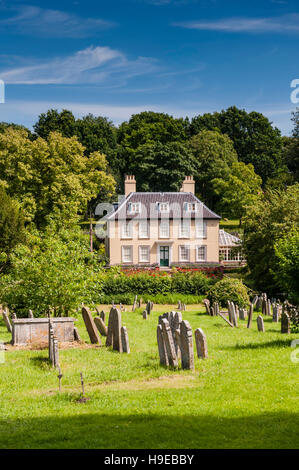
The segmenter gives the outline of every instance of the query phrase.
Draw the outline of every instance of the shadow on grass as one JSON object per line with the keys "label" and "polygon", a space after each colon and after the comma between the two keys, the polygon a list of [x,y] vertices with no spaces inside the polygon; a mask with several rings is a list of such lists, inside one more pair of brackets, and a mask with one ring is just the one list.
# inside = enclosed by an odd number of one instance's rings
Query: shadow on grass
{"label": "shadow on grass", "polygon": [[0,448],[60,448],[145,449],[244,448],[298,448],[299,414],[286,412],[272,413],[263,413],[251,416],[227,417],[198,414],[194,415],[186,414],[175,415],[159,414],[148,414],[141,409],[139,413],[118,416],[99,412],[88,412],[88,408],[94,405],[94,398],[85,403],[74,403],[66,402],[66,397],[57,395],[52,397],[54,402],[60,401],[60,405],[69,406],[71,415],[62,417],[56,416],[46,416],[42,418],[22,417],[0,421],[0,431],[2,435]]}
{"label": "shadow on grass", "polygon": [[237,350],[260,349],[273,348],[290,347],[291,343],[291,339],[277,339],[279,340],[274,340],[269,342],[261,343],[236,344],[235,346],[231,346],[225,347],[222,349]]}
{"label": "shadow on grass", "polygon": [[51,366],[49,359],[46,357],[42,357],[38,356],[36,357],[31,357],[30,360],[33,365],[39,368],[44,369],[48,369],[52,368],[52,364]]}

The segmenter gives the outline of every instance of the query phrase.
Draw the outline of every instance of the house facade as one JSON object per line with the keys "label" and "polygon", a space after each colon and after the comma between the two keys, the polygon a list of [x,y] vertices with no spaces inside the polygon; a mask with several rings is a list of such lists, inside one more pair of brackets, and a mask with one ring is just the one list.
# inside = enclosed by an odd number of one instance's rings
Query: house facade
{"label": "house facade", "polygon": [[134,176],[128,174],[125,179],[125,198],[116,206],[114,211],[105,217],[107,225],[106,248],[106,254],[110,261],[110,265],[149,267],[157,266],[166,269],[172,266],[219,263],[219,225],[220,217],[203,204],[195,195],[195,182],[191,176],[186,177],[179,192],[136,192],[136,182]]}

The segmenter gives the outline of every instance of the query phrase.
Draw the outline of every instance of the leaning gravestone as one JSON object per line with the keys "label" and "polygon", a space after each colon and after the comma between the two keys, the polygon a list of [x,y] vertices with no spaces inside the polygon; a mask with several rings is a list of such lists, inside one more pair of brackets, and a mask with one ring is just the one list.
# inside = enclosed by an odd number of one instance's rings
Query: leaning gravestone
{"label": "leaning gravestone", "polygon": [[180,325],[180,337],[181,357],[182,369],[194,369],[194,355],[193,346],[192,329],[188,321],[184,320]]}
{"label": "leaning gravestone", "polygon": [[206,336],[203,331],[203,330],[199,328],[195,330],[195,339],[196,343],[197,353],[198,358],[202,358],[203,359],[208,357],[207,342]]}
{"label": "leaning gravestone", "polygon": [[248,315],[247,328],[250,328],[251,326],[253,314],[254,305],[251,302]]}
{"label": "leaning gravestone", "polygon": [[83,305],[82,308],[82,314],[83,318],[90,340],[92,344],[101,344],[101,340],[99,335],[97,329],[90,311],[87,307]]}
{"label": "leaning gravestone", "polygon": [[106,342],[106,346],[112,346],[113,350],[118,350],[116,351],[122,352],[121,329],[121,314],[118,309],[114,308],[112,308],[109,315],[108,326],[107,338]]}
{"label": "leaning gravestone", "polygon": [[75,341],[81,342],[81,338],[77,327],[74,327],[74,337]]}
{"label": "leaning gravestone", "polygon": [[257,325],[258,331],[264,332],[265,331],[264,328],[264,323],[263,318],[260,314],[257,318]]}
{"label": "leaning gravestone", "polygon": [[285,312],[284,312],[281,317],[281,333],[291,334],[290,333],[290,319],[289,315]]}
{"label": "leaning gravestone", "polygon": [[210,308],[210,301],[208,299],[204,299],[203,302],[205,306],[206,310],[206,313],[209,315],[211,315]]}
{"label": "leaning gravestone", "polygon": [[7,329],[9,333],[12,333],[12,327],[10,322],[9,317],[7,310],[6,310],[2,312],[3,319],[6,325]]}
{"label": "leaning gravestone", "polygon": [[122,351],[125,353],[130,353],[130,349],[128,335],[127,328],[124,326],[122,326],[121,329],[121,333]]}
{"label": "leaning gravestone", "polygon": [[168,366],[169,364],[168,357],[164,340],[162,329],[162,325],[160,323],[157,327],[157,339],[159,354],[160,360],[160,364],[164,366]]}
{"label": "leaning gravestone", "polygon": [[105,324],[105,313],[102,309],[101,311],[98,306],[96,306],[96,310],[98,314],[98,315],[103,321]]}
{"label": "leaning gravestone", "polygon": [[98,330],[101,335],[106,337],[107,335],[107,328],[104,322],[101,317],[95,317],[94,320],[94,322]]}
{"label": "leaning gravestone", "polygon": [[164,317],[162,320],[162,332],[166,350],[167,355],[168,359],[169,365],[173,367],[178,367],[178,361],[175,349],[173,338],[170,327],[169,323]]}

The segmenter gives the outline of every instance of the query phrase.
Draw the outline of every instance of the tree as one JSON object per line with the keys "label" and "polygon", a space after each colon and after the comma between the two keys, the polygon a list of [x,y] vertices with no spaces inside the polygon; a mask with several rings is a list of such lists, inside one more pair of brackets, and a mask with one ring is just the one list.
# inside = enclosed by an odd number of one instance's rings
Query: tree
{"label": "tree", "polygon": [[137,150],[132,154],[132,160],[128,166],[129,170],[136,176],[138,188],[141,191],[179,191],[185,176],[194,174],[196,170],[196,162],[191,152],[184,144],[177,142],[173,142],[165,144],[158,142],[155,144],[149,143],[139,146]]}
{"label": "tree", "polygon": [[4,189],[0,186],[0,272],[4,268],[9,260],[10,254],[17,244],[24,243],[25,238],[24,217],[19,204],[7,195]]}
{"label": "tree", "polygon": [[298,225],[299,221],[299,185],[298,183],[283,190],[267,190],[256,202],[256,203],[248,208],[244,220],[244,227],[243,248],[252,279],[255,283],[256,288],[271,293],[277,292],[278,286],[272,272],[276,266],[276,258],[274,246],[283,236],[289,233],[294,225]]}
{"label": "tree", "polygon": [[236,151],[238,155],[239,160],[247,164],[253,164],[255,171],[262,179],[264,185],[268,178],[272,176],[281,164],[282,142],[280,131],[272,125],[268,119],[262,114],[254,111],[249,113],[234,106],[217,113],[200,115],[192,119],[190,126],[191,135],[197,134],[203,130],[220,130],[222,134],[227,134],[233,142]]}
{"label": "tree", "polygon": [[295,181],[299,182],[299,107],[297,111],[292,114],[292,120],[294,124],[294,128],[292,133],[292,137],[284,138],[284,155],[285,163],[291,175]]}
{"label": "tree", "polygon": [[261,194],[261,186],[262,180],[259,176],[255,174],[253,165],[240,162],[233,162],[232,164],[231,171],[227,179],[215,178],[212,182],[215,192],[220,198],[219,209],[223,215],[227,217],[240,219],[240,223],[246,211],[247,207],[255,203]]}
{"label": "tree", "polygon": [[277,284],[283,291],[288,293],[291,301],[299,305],[299,232],[298,227],[293,227],[291,231],[285,234],[284,237],[277,241],[274,247],[277,260],[276,267],[273,271],[273,274]]}
{"label": "tree", "polygon": [[58,231],[56,225],[50,224],[44,232],[31,231],[29,238],[29,246],[18,245],[11,256],[11,265],[8,273],[0,277],[0,298],[21,316],[28,316],[28,310],[33,309],[35,316],[45,316],[51,307],[55,309],[55,316],[68,315],[83,302],[90,303],[98,300],[101,292],[102,280],[101,273],[96,254],[89,251],[88,246],[88,240],[83,234],[80,228],[73,227],[67,229],[63,228]]}
{"label": "tree", "polygon": [[92,154],[87,158],[84,154],[84,148],[78,141],[76,137],[66,138],[57,133],[50,133],[47,140],[40,138],[30,142],[27,132],[22,130],[15,130],[10,128],[0,135],[0,185],[4,186],[8,194],[18,200],[22,207],[27,221],[34,221],[39,227],[48,222],[50,217],[71,221],[77,219],[78,213],[82,213],[87,209],[87,204],[90,200],[99,196],[105,199],[111,196],[114,190],[115,181],[111,175],[107,174],[107,162],[105,156],[96,152]]}
{"label": "tree", "polygon": [[213,131],[203,130],[191,138],[190,143],[190,147],[197,164],[197,171],[194,175],[196,180],[197,186],[200,196],[205,203],[211,207],[214,207],[219,200],[219,198],[215,191],[211,182],[214,178],[223,179],[227,179],[229,176],[233,162],[237,162],[237,154],[229,137],[217,131]]}
{"label": "tree", "polygon": [[37,136],[42,138],[46,140],[51,132],[58,132],[65,137],[73,137],[76,133],[76,121],[74,116],[72,112],[68,110],[64,109],[60,113],[55,109],[49,109],[46,113],[42,113],[39,117],[38,121],[33,127],[35,132]]}

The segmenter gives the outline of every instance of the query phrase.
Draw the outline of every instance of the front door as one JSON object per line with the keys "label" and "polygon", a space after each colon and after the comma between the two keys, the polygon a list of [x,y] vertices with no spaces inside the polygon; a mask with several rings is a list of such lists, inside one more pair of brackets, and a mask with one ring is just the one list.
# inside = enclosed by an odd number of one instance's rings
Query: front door
{"label": "front door", "polygon": [[167,246],[160,246],[160,266],[163,267],[168,267],[169,265],[169,247]]}

